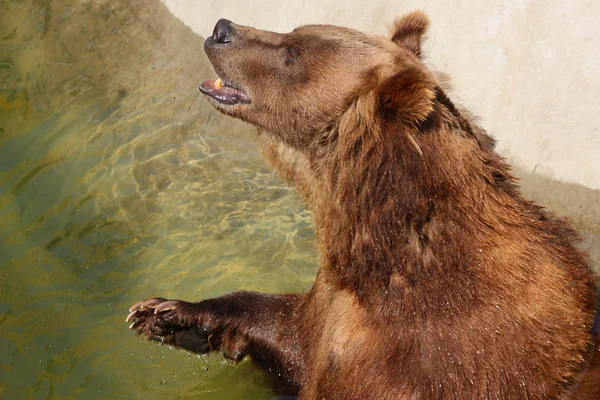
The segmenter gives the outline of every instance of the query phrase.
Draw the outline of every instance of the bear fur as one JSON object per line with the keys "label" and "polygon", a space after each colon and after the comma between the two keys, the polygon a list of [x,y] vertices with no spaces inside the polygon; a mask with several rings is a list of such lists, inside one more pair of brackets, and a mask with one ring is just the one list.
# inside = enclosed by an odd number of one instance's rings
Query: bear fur
{"label": "bear fur", "polygon": [[286,179],[295,184],[314,216],[321,265],[313,288],[306,294],[273,295],[242,291],[194,303],[156,298],[139,302],[130,309],[131,328],[144,337],[199,353],[217,350],[236,362],[248,354],[256,364],[283,377],[287,393],[296,393],[303,399],[600,399],[599,351],[593,329],[596,289],[586,255],[575,247],[578,236],[566,222],[522,197],[507,164],[494,150],[494,142],[467,114],[449,99],[441,79],[421,61],[421,44],[430,20],[418,10],[396,20],[389,39],[329,25],[307,25],[285,34],[262,31],[220,20],[204,48],[220,79],[202,83],[200,89],[219,111],[258,126],[261,154]]}

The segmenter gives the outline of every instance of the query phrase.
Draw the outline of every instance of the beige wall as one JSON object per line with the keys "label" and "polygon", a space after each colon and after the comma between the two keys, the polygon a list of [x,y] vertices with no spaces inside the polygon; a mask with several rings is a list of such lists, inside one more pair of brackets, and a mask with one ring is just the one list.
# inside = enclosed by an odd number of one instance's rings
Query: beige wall
{"label": "beige wall", "polygon": [[396,15],[417,8],[425,10],[433,20],[426,48],[428,64],[453,76],[454,98],[481,117],[482,124],[498,141],[498,150],[525,174],[536,174],[562,181],[581,184],[593,189],[600,189],[600,0],[560,1],[556,0],[460,1],[445,1],[437,0],[396,2],[373,0],[358,0],[350,6],[346,2],[326,0],[306,0],[295,2],[268,0],[225,1],[163,0],[172,12],[193,30],[204,37],[211,34],[215,22],[221,17],[263,29],[286,32],[301,24],[324,23],[343,25],[376,34],[385,34],[388,26]]}

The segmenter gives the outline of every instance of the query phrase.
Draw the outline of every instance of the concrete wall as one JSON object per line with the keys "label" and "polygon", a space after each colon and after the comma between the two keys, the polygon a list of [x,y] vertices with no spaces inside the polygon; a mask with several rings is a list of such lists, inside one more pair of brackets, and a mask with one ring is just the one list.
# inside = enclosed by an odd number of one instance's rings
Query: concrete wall
{"label": "concrete wall", "polygon": [[375,34],[384,34],[396,15],[414,9],[423,9],[431,16],[432,24],[425,50],[430,65],[451,75],[454,88],[453,98],[481,117],[482,124],[498,141],[498,149],[510,162],[524,171],[566,182],[576,183],[600,190],[600,106],[600,0],[579,0],[566,2],[557,0],[456,1],[430,0],[394,2],[377,0],[359,0],[350,5],[344,2],[328,0],[305,0],[297,2],[283,2],[276,0],[253,0],[222,2],[186,0],[162,0],[171,11],[194,31],[204,37],[211,34],[214,24],[222,16],[241,24],[274,31],[286,32],[301,24],[323,23],[347,26]]}

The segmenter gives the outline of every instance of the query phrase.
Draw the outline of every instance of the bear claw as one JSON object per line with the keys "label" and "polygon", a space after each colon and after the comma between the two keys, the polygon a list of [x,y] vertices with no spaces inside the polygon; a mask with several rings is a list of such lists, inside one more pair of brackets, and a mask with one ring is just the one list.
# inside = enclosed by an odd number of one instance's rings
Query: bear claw
{"label": "bear claw", "polygon": [[175,309],[177,304],[180,303],[177,301],[166,301],[157,305],[154,309],[154,315],[158,314],[162,312],[169,311]]}
{"label": "bear claw", "polygon": [[[132,322],[129,326],[129,330],[130,329],[132,330],[137,328],[141,323],[141,321],[137,319],[136,320]],[[127,320],[126,322],[128,322]]]}
{"label": "bear claw", "polygon": [[130,307],[129,311],[132,312],[139,310],[143,310],[147,308],[154,308],[154,306],[164,302],[168,300],[161,298],[151,298],[146,300],[140,301],[136,303],[132,306]]}
{"label": "bear claw", "polygon": [[[131,311],[130,309],[130,312],[126,318],[125,321],[126,323],[134,319],[135,315],[137,314],[137,310]],[[130,330],[132,328],[133,324],[130,326]],[[135,324],[135,321],[134,322]]]}

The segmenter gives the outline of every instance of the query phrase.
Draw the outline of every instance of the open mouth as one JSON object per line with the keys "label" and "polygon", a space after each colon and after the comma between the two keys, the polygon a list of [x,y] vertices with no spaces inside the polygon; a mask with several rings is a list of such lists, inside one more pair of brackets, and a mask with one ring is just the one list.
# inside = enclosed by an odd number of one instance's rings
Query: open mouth
{"label": "open mouth", "polygon": [[221,104],[230,105],[251,103],[250,97],[238,86],[230,82],[225,81],[220,78],[217,79],[204,81],[199,87],[199,90],[203,93],[211,97]]}

